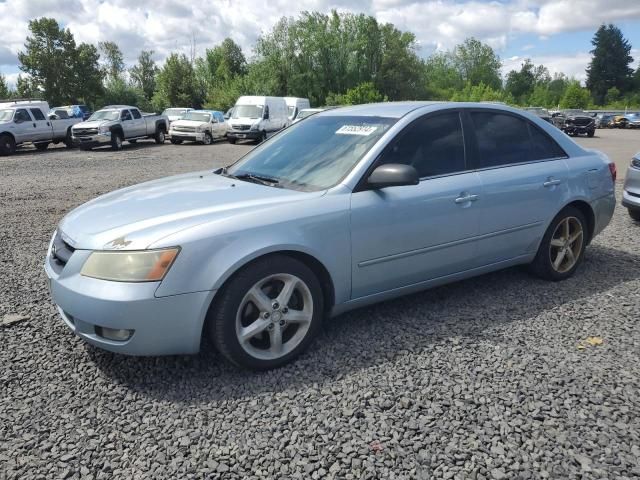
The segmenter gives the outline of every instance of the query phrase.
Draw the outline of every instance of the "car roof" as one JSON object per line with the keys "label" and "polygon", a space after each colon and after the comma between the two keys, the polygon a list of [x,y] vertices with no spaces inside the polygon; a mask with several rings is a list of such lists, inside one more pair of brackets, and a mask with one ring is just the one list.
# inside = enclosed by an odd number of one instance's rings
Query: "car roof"
{"label": "car roof", "polygon": [[426,112],[452,108],[466,108],[483,109],[500,110],[518,113],[522,114],[522,110],[518,109],[499,103],[471,102],[452,102],[430,101],[412,101],[408,102],[388,102],[348,106],[323,111],[316,114],[316,116],[374,116],[392,118],[400,118],[415,110],[420,109]]}

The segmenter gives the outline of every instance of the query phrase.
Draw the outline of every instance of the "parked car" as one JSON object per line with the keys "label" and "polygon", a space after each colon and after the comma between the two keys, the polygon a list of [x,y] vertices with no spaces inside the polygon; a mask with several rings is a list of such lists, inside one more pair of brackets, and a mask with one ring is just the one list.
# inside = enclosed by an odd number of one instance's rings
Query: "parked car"
{"label": "parked car", "polygon": [[73,140],[82,150],[88,150],[98,146],[109,145],[115,150],[120,150],[124,141],[134,144],[138,139],[153,138],[159,144],[164,143],[168,128],[168,119],[165,115],[143,114],[136,107],[124,105],[110,105],[96,112],[87,121],[75,125],[72,129]]}
{"label": "parked car", "polygon": [[335,108],[337,107],[320,107],[318,108],[308,108],[300,110],[292,123],[296,123],[303,119],[308,117],[316,113],[330,109]]}
{"label": "parked car", "polygon": [[601,113],[596,115],[595,120],[595,127],[598,128],[612,128],[613,124],[614,115],[612,114],[605,114]]}
{"label": "parked car", "polygon": [[234,107],[230,108],[225,112],[224,117],[225,120],[229,120],[231,117],[233,112],[233,108]]}
{"label": "parked car", "polygon": [[554,113],[552,116],[552,122],[555,126],[571,136],[585,134],[589,137],[593,137],[595,133],[595,122],[593,118],[581,110],[563,110],[565,111]]}
{"label": "parked car", "polygon": [[283,97],[245,96],[241,96],[237,101],[233,108],[233,112],[229,122],[229,129],[227,135],[229,142],[233,144],[238,140],[251,139],[259,142],[266,139],[268,133],[276,132],[289,125],[289,122],[286,103]]}
{"label": "parked car", "polygon": [[536,115],[542,119],[550,123],[552,123],[551,115],[547,109],[542,107],[526,107],[528,108],[524,108],[524,110]]}
{"label": "parked car", "polygon": [[310,103],[307,98],[289,97],[284,97],[287,106],[288,116],[289,121],[291,122],[297,117],[298,113],[301,109],[310,109]]}
{"label": "parked car", "polygon": [[185,107],[181,108],[167,108],[161,113],[168,118],[169,126],[170,128],[171,123],[178,120],[182,119],[189,112],[194,109],[190,108]]}
{"label": "parked car", "polygon": [[623,190],[623,195],[622,204],[628,211],[631,218],[636,221],[640,221],[640,152],[638,152],[632,159],[631,163],[627,170]]}
{"label": "parked car", "polygon": [[48,117],[50,109],[47,102],[41,101],[26,100],[0,103],[0,155],[6,155],[13,154],[19,145],[31,143],[39,150],[44,150],[52,143],[56,144],[62,142],[69,147],[73,146],[71,135],[72,126],[82,120],[75,118]]}
{"label": "parked car", "polygon": [[199,142],[209,146],[215,140],[226,138],[227,130],[227,122],[225,122],[223,113],[219,111],[207,110],[192,110],[187,113],[183,119],[171,123],[170,138],[171,143],[176,144],[180,144],[184,141],[190,141]]}
{"label": "parked car", "polygon": [[67,116],[75,118],[79,118],[83,120],[87,120],[91,115],[91,111],[87,105],[65,105],[67,106],[55,107],[57,109],[63,109],[67,111]]}
{"label": "parked car", "polygon": [[629,114],[619,115],[614,117],[613,122],[613,126],[616,128],[640,128],[640,116],[635,113],[627,113]]}
{"label": "parked car", "polygon": [[260,145],[230,167],[169,177],[111,192],[73,210],[63,218],[52,237],[45,263],[52,297],[66,325],[87,342],[110,351],[136,355],[186,354],[198,352],[204,333],[227,359],[246,368],[266,369],[286,364],[308,347],[325,317],[416,291],[516,265],[528,264],[539,277],[555,281],[571,277],[583,260],[585,248],[610,222],[615,206],[614,186],[615,166],[603,153],[584,149],[548,123],[511,107],[473,103],[408,102],[353,106],[319,113],[294,125]]}

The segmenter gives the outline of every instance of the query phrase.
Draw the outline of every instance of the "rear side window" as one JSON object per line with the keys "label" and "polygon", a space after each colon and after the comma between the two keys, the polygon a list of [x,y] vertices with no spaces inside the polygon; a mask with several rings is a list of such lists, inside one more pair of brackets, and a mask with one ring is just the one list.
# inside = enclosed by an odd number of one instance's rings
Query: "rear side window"
{"label": "rear side window", "polygon": [[139,111],[140,110],[134,109],[130,111],[132,113],[134,118],[136,119],[140,119],[141,117],[141,115]]}
{"label": "rear side window", "polygon": [[14,118],[14,120],[24,121],[27,122],[31,121],[31,118],[29,114],[26,109],[17,109]]}
{"label": "rear side window", "polygon": [[485,168],[562,157],[566,157],[565,153],[555,141],[537,127],[525,119],[512,115],[494,112],[471,112],[470,114],[474,127],[478,149],[480,168]]}
{"label": "rear side window", "polygon": [[30,109],[31,112],[36,121],[40,121],[45,120],[45,117],[41,110],[36,108],[32,108],[34,109]]}
{"label": "rear side window", "polygon": [[458,112],[448,112],[443,114],[429,115],[419,119],[407,127],[385,152],[381,160],[381,164],[397,163],[411,165],[416,169],[421,178],[456,173],[466,170],[464,142],[460,117]]}
{"label": "rear side window", "polygon": [[131,114],[129,110],[123,110],[121,114],[121,120],[124,121],[132,120],[132,118]]}

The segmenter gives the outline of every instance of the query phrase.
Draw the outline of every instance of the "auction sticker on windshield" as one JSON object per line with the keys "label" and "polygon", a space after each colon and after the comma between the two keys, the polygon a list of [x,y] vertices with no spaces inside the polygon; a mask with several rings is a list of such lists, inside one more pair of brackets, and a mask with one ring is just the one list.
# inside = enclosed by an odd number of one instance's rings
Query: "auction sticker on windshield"
{"label": "auction sticker on windshield", "polygon": [[336,134],[349,135],[356,135],[367,136],[373,133],[379,127],[375,126],[351,125],[344,125],[336,131]]}

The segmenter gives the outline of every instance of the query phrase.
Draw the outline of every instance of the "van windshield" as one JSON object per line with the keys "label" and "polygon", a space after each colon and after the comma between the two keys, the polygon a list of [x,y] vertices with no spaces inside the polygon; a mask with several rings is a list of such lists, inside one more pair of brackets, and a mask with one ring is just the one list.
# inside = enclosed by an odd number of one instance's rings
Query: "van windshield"
{"label": "van windshield", "polygon": [[239,118],[246,118],[257,119],[262,117],[263,105],[236,105],[233,109],[232,118],[236,119]]}
{"label": "van windshield", "polygon": [[225,173],[231,176],[241,178],[268,178],[274,186],[302,190],[321,190],[329,188],[341,181],[397,120],[392,118],[365,116],[344,116],[314,116],[284,130],[263,144],[257,147],[235,164],[228,168]]}
{"label": "van windshield", "polygon": [[0,110],[0,121],[6,121],[10,120],[13,116],[14,110],[10,109],[3,109],[5,110]]}
{"label": "van windshield", "polygon": [[89,121],[102,120],[106,120],[113,121],[118,120],[120,115],[118,110],[101,110],[92,114],[88,120]]}

